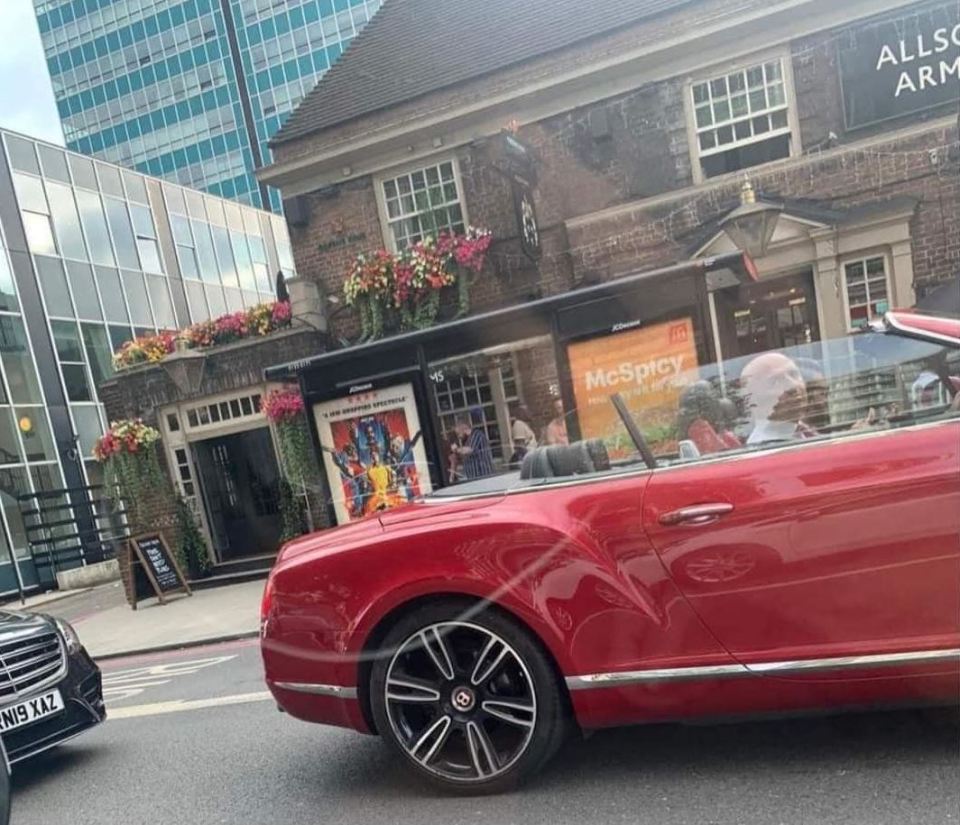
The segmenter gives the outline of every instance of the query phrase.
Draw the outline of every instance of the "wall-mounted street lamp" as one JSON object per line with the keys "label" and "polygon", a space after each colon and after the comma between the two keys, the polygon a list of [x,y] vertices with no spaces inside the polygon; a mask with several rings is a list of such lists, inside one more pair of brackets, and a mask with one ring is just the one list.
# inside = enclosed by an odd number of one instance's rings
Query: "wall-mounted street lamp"
{"label": "wall-mounted street lamp", "polygon": [[199,393],[203,380],[206,363],[206,355],[196,350],[178,346],[176,351],[168,355],[159,363],[180,392],[186,397],[192,397]]}
{"label": "wall-mounted street lamp", "polygon": [[741,205],[728,214],[721,223],[723,229],[738,248],[754,258],[764,257],[783,209],[782,204],[759,200],[750,180],[746,178],[741,189]]}

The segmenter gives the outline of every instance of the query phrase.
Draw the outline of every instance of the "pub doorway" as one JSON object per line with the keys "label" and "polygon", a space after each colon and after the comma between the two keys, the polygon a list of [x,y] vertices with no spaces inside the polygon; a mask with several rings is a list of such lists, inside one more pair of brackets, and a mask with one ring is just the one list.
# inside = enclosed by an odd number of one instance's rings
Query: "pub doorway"
{"label": "pub doorway", "polygon": [[723,355],[726,359],[752,355],[770,350],[810,343],[821,340],[812,270],[795,274],[762,280],[755,283],[741,285],[739,289],[715,293],[718,327]]}
{"label": "pub doorway", "polygon": [[191,444],[195,466],[199,472],[201,492],[204,502],[210,534],[217,556],[222,562],[275,553],[280,545],[281,523],[279,500],[280,472],[268,426],[239,432],[196,441]]}

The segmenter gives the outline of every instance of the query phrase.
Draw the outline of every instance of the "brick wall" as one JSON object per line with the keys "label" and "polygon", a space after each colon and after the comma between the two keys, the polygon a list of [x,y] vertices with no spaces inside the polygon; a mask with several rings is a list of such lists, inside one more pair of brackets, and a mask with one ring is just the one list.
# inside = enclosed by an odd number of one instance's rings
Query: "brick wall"
{"label": "brick wall", "polygon": [[98,391],[106,410],[108,421],[139,416],[152,426],[158,426],[158,411],[163,407],[189,399],[233,391],[262,384],[264,368],[304,358],[322,352],[323,342],[321,336],[311,330],[291,329],[262,338],[223,346],[206,351],[206,364],[200,391],[189,396],[179,389],[161,365],[142,366],[117,372],[114,376],[101,384]]}
{"label": "brick wall", "polygon": [[[533,150],[539,170],[535,196],[544,254],[536,266],[521,253],[510,185],[491,159],[490,141],[482,139],[456,150],[469,222],[492,229],[495,238],[488,269],[473,287],[473,310],[480,311],[568,290],[582,283],[688,258],[705,239],[703,230],[738,203],[739,175],[695,185],[684,100],[684,77],[646,85],[521,127],[518,136]],[[957,274],[960,252],[958,170],[956,154],[927,152],[958,141],[957,127],[944,128],[942,119],[950,107],[847,133],[837,66],[838,29],[799,39],[785,47],[792,65],[800,143],[806,156],[752,168],[748,174],[763,195],[841,209],[909,194],[921,201],[912,225],[917,289],[921,294],[929,284]],[[364,128],[371,132],[529,82],[561,70],[601,60],[644,41],[674,32],[690,9],[513,68],[278,148],[279,160],[352,138],[352,130]],[[298,271],[337,294],[354,255],[380,247],[383,240],[372,178],[363,178],[308,197],[313,216],[308,227],[291,231]],[[863,141],[922,124],[923,119],[941,118],[925,132],[862,148]],[[359,331],[352,311],[343,311],[332,321],[336,335],[351,339]],[[720,19],[727,12],[721,3],[700,3],[695,14]],[[329,246],[336,238],[356,240]]]}
{"label": "brick wall", "polygon": [[[772,198],[804,201],[827,207],[842,209],[904,196],[920,200],[911,225],[915,278],[920,293],[932,283],[957,275],[960,265],[960,173],[956,156],[937,148],[958,142],[956,127],[940,127],[864,149],[842,148],[752,169],[749,176],[759,191]],[[690,256],[698,242],[705,241],[703,227],[716,226],[716,221],[737,203],[739,180],[729,180],[720,184],[688,190],[676,198],[649,208],[641,205],[569,229],[571,257],[575,271],[608,279],[646,266],[661,265]]]}

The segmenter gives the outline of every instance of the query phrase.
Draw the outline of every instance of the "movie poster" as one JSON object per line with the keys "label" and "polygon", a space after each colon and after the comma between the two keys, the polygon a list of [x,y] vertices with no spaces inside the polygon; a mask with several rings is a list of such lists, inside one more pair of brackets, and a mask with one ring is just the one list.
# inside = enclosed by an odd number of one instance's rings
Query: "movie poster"
{"label": "movie poster", "polygon": [[314,409],[327,477],[332,494],[338,524],[345,524],[372,513],[395,508],[431,491],[429,471],[412,384],[401,385],[359,392],[339,399],[315,404]]}

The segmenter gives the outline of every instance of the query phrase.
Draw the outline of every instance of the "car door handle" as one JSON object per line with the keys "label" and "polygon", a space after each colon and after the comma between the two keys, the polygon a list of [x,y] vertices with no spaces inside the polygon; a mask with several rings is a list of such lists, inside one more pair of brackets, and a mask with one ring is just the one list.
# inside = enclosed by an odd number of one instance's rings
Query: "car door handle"
{"label": "car door handle", "polygon": [[729,503],[720,502],[688,506],[662,514],[659,518],[659,523],[666,526],[687,525],[704,525],[717,521],[720,517],[733,511],[734,505]]}

